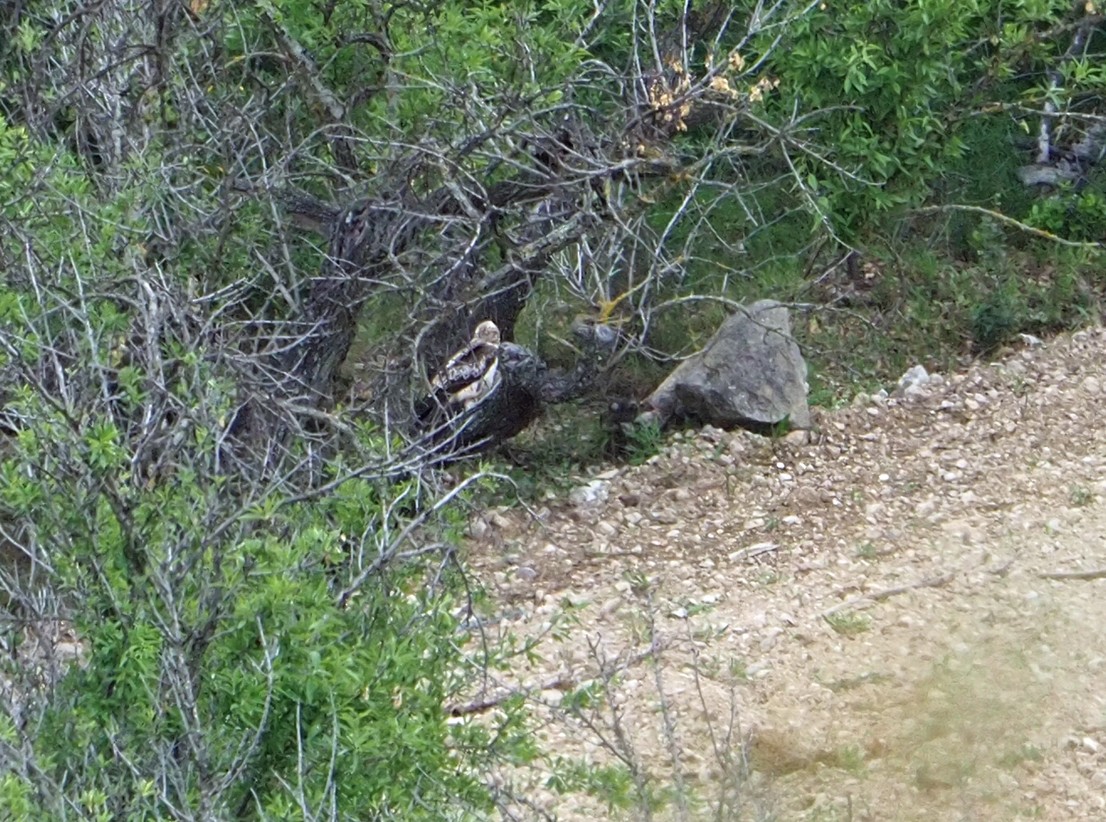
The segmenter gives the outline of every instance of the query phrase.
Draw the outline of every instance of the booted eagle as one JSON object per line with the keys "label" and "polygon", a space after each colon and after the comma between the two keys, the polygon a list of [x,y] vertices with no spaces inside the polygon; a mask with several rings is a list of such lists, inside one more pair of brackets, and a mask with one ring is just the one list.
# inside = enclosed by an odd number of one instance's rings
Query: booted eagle
{"label": "booted eagle", "polygon": [[485,320],[478,325],[470,342],[451,357],[443,368],[436,373],[431,381],[434,397],[442,404],[467,410],[489,393],[496,383],[500,336],[499,329],[493,321]]}

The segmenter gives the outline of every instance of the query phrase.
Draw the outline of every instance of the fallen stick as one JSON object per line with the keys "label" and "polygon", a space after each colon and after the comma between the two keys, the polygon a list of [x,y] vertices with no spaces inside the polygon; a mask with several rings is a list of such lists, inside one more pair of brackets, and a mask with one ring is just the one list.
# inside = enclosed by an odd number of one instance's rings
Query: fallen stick
{"label": "fallen stick", "polygon": [[457,717],[486,712],[521,694],[528,697],[532,694],[547,690],[570,691],[575,681],[567,676],[559,676],[536,685],[514,688],[505,688],[496,696],[464,704],[448,704],[444,707],[448,716]]}
{"label": "fallen stick", "polygon": [[914,583],[881,590],[860,596],[839,604],[822,612],[819,616],[824,619],[844,610],[865,608],[897,595],[922,588],[944,587],[956,577],[954,572],[944,574],[924,579]]}
{"label": "fallen stick", "polygon": [[735,553],[729,558],[731,562],[738,562],[757,557],[767,553],[771,553],[780,549],[780,545],[776,543],[761,543]]}
{"label": "fallen stick", "polygon": [[1038,578],[1060,580],[1092,580],[1106,578],[1106,569],[1094,569],[1096,570],[1078,571],[1069,571],[1043,572],[1038,574]]}
{"label": "fallen stick", "polygon": [[655,644],[649,649],[619,661],[617,665],[610,669],[602,668],[590,679],[583,676],[573,677],[567,674],[562,674],[538,684],[518,687],[503,686],[496,695],[464,704],[451,703],[445,706],[446,713],[453,718],[486,712],[519,695],[528,698],[543,691],[554,690],[566,693],[578,688],[581,683],[603,677],[609,677],[633,667],[668,647],[663,644]]}

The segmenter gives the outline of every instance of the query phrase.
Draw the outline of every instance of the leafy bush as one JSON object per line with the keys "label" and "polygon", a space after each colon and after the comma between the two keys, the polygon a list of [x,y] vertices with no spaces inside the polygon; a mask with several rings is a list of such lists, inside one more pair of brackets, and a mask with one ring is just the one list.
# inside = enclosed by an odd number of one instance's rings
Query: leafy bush
{"label": "leafy bush", "polygon": [[[1071,4],[1060,0],[1002,3],[991,0],[936,0],[907,4],[881,0],[877,2],[821,6],[789,27],[785,35],[788,47],[777,50],[766,69],[779,77],[779,92],[770,101],[774,109],[785,112],[793,106],[821,114],[811,123],[821,136],[817,144],[796,133],[796,160],[807,173],[809,194],[821,202],[828,220],[849,239],[877,226],[887,212],[924,202],[961,163],[967,143],[990,121],[1005,122],[1008,102],[1024,98],[1026,118],[1048,98],[1060,108],[1081,90],[1096,85],[1099,69],[1089,52],[1061,65],[1067,79],[1062,89],[1051,87],[1047,73],[1059,67],[1066,29],[1057,25],[1071,14]],[[982,164],[974,154],[969,175],[986,178],[1001,159],[993,158]],[[1017,155],[1005,144],[1003,156]],[[1004,185],[1019,186],[1011,176]]]}
{"label": "leafy bush", "polygon": [[1065,191],[1034,203],[1026,221],[1033,226],[1073,241],[1098,242],[1106,233],[1106,195],[1093,189],[1079,192]]}
{"label": "leafy bush", "polygon": [[[249,482],[212,470],[218,456],[218,422],[229,399],[200,362],[176,386],[195,403],[180,452],[157,472],[137,470],[142,457],[110,416],[92,407],[76,420],[41,397],[27,397],[11,406],[27,422],[0,465],[0,500],[10,533],[17,533],[38,582],[29,588],[8,568],[4,577],[26,631],[8,630],[6,640],[15,650],[4,674],[20,686],[6,695],[7,709],[22,720],[7,727],[3,742],[7,779],[0,793],[0,809],[8,817],[161,818],[168,815],[198,818],[324,816],[337,807],[346,818],[443,818],[448,812],[488,811],[492,797],[480,778],[487,761],[510,754],[512,732],[491,752],[481,728],[447,722],[447,704],[461,699],[469,668],[450,593],[453,584],[427,586],[425,563],[395,563],[388,534],[401,531],[413,512],[401,500],[416,498],[416,487],[353,478],[339,459],[327,468],[327,480],[343,480],[330,495],[297,500],[292,488],[275,479]],[[35,666],[43,663],[33,637],[60,620],[80,646],[80,664],[61,665],[55,676],[36,684]]]}
{"label": "leafy bush", "polygon": [[467,698],[475,675],[499,663],[491,642],[472,652],[458,619],[465,590],[450,564],[457,519],[424,476],[399,477],[392,464],[393,436],[352,419],[336,435],[310,426],[275,428],[249,444],[233,435],[255,381],[258,317],[277,324],[295,301],[282,278],[303,249],[283,242],[257,206],[234,207],[211,185],[213,139],[167,129],[100,178],[68,145],[13,123],[0,106],[0,363],[2,412],[0,419],[1,642],[6,651],[0,674],[0,816],[17,819],[444,818],[491,812],[487,769],[506,758],[531,755],[520,703],[505,703],[496,726],[452,719],[449,705]]}

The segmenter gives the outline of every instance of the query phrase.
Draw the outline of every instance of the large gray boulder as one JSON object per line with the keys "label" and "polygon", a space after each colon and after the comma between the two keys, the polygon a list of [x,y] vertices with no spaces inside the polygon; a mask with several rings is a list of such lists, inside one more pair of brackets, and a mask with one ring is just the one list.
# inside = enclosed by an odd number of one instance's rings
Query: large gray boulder
{"label": "large gray boulder", "polygon": [[772,300],[763,300],[741,309],[724,321],[704,349],[680,364],[644,403],[644,412],[639,420],[657,422],[662,426],[672,420],[689,420],[726,428],[737,426],[759,428],[778,424],[787,420],[792,428],[807,429],[811,424],[807,400],[806,365],[792,336],[787,308]]}

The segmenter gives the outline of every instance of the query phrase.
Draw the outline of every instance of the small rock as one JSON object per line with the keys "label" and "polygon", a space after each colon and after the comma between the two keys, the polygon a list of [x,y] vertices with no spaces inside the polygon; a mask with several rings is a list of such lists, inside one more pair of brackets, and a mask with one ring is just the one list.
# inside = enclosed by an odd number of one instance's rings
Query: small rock
{"label": "small rock", "polygon": [[1100,381],[1095,376],[1088,376],[1083,380],[1082,385],[1083,390],[1089,394],[1094,395],[1100,394],[1102,390]]}
{"label": "small rock", "polygon": [[915,401],[926,396],[927,394],[926,386],[918,385],[910,385],[903,390],[902,398],[909,401]]}
{"label": "small rock", "polygon": [[809,444],[811,440],[811,431],[804,429],[797,429],[789,432],[783,437],[783,442],[792,446],[800,446]]}
{"label": "small rock", "polygon": [[759,644],[759,647],[762,652],[767,652],[771,650],[778,644],[780,636],[783,634],[783,629],[773,627]]}
{"label": "small rock", "polygon": [[559,705],[566,694],[562,691],[557,689],[548,689],[541,692],[541,700],[546,704],[555,707]]}
{"label": "small rock", "polygon": [[924,367],[920,364],[914,366],[907,370],[899,380],[892,396],[899,398],[907,397],[910,390],[913,389],[917,393],[929,383],[930,376]]}
{"label": "small rock", "polygon": [[659,524],[670,525],[675,524],[679,521],[679,517],[674,510],[663,508],[648,512],[652,519]]}
{"label": "small rock", "polygon": [[609,615],[617,611],[623,606],[624,602],[621,597],[615,597],[608,600],[599,607],[599,614],[603,616]]}
{"label": "small rock", "polygon": [[918,503],[914,509],[914,513],[919,516],[925,517],[931,515],[936,510],[937,506],[936,500],[929,498]]}
{"label": "small rock", "polygon": [[717,444],[721,442],[726,432],[720,428],[707,424],[702,427],[699,432],[699,437],[706,442],[713,444]]}
{"label": "small rock", "polygon": [[793,492],[788,501],[797,506],[811,506],[820,504],[824,501],[822,497],[822,491],[816,488],[808,486],[801,486]]}
{"label": "small rock", "polygon": [[515,571],[515,576],[522,581],[532,581],[537,578],[538,573],[534,568],[527,566],[520,566]]}
{"label": "small rock", "polygon": [[767,673],[769,669],[769,663],[766,661],[760,661],[749,664],[745,669],[745,674],[749,677],[756,677],[763,673]]}
{"label": "small rock", "polygon": [[585,485],[575,488],[569,495],[569,501],[574,505],[581,508],[590,507],[597,507],[605,502],[609,495],[609,482],[602,480],[592,480]]}

